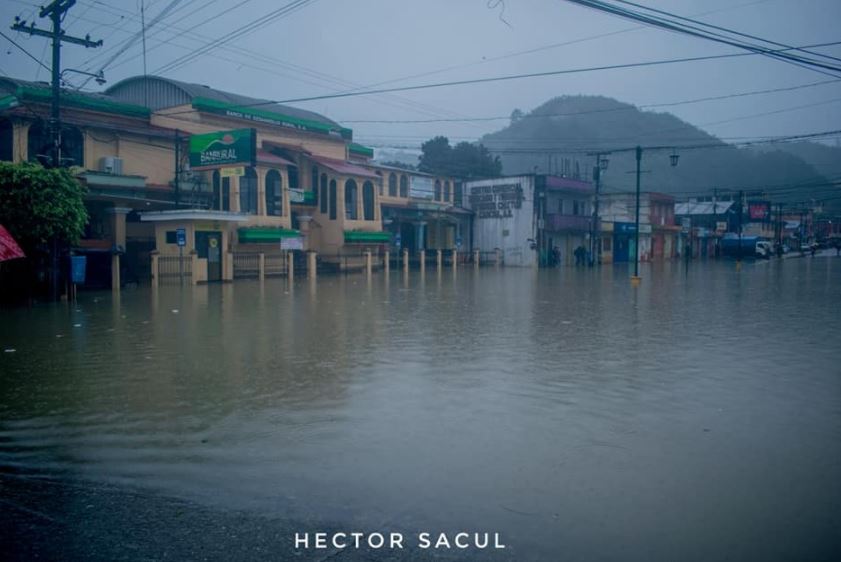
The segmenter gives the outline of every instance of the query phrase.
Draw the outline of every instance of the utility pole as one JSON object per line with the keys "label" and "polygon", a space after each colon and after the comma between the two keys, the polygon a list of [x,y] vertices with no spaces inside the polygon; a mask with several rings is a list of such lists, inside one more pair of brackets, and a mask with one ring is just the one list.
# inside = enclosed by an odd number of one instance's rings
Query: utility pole
{"label": "utility pole", "polygon": [[742,247],[742,238],[743,204],[744,192],[739,190],[738,220],[738,232],[739,240],[737,254],[737,269],[741,269]]}
{"label": "utility pole", "polygon": [[717,206],[717,199],[718,189],[714,187],[713,192],[713,226],[712,230],[715,244],[714,251],[714,257],[718,259],[719,253],[719,239],[718,235]]}
{"label": "utility pole", "polygon": [[[52,61],[51,108],[49,126],[51,138],[50,167],[56,168],[61,166],[61,135],[60,94],[61,70],[60,65],[61,45],[62,41],[80,45],[87,48],[98,47],[102,45],[102,40],[92,42],[89,35],[84,38],[79,38],[67,35],[61,28],[63,18],[67,11],[75,4],[77,0],[54,0],[48,5],[41,8],[39,14],[40,19],[49,17],[52,25],[52,31],[37,29],[32,21],[28,27],[25,22],[16,17],[11,29],[30,34],[50,38],[52,42]],[[54,237],[52,241],[52,248],[50,280],[50,292],[54,300],[59,300],[59,255],[58,240]]]}
{"label": "utility pole", "polygon": [[50,167],[59,167],[61,163],[60,87],[61,73],[60,65],[61,41],[81,45],[87,48],[99,47],[103,44],[102,40],[92,42],[89,35],[84,38],[80,38],[67,35],[61,28],[61,24],[64,14],[75,4],[77,0],[55,0],[39,11],[39,18],[49,17],[52,24],[52,31],[37,29],[33,21],[28,27],[25,22],[16,18],[15,23],[11,26],[13,30],[50,38],[52,42],[52,82],[51,111],[49,125],[52,141]]}
{"label": "utility pole", "polygon": [[606,157],[607,153],[595,153],[596,160],[596,164],[593,168],[593,180],[595,184],[594,204],[592,217],[590,253],[591,259],[590,265],[601,265],[600,222],[599,207],[599,203],[601,172],[607,169],[608,161]]}
{"label": "utility pole", "polygon": [[635,248],[634,271],[634,275],[632,278],[632,284],[637,284],[640,282],[639,271],[639,243],[640,239],[639,235],[640,225],[640,169],[642,153],[642,148],[638,145],[635,150],[636,166],[636,187],[635,232]]}
{"label": "utility pole", "polygon": [[[177,207],[180,203],[180,179],[181,165],[180,144],[181,146],[180,137],[180,132],[177,128],[175,131],[175,167],[174,188],[175,202]],[[221,176],[220,178],[220,186],[221,184]]]}

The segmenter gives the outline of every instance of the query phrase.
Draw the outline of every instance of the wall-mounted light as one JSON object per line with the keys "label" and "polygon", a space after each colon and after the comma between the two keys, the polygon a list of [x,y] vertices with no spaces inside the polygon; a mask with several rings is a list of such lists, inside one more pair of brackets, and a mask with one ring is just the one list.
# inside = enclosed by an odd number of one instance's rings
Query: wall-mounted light
{"label": "wall-mounted light", "polygon": [[678,161],[680,156],[673,150],[673,152],[669,157],[671,166],[675,168],[678,164]]}

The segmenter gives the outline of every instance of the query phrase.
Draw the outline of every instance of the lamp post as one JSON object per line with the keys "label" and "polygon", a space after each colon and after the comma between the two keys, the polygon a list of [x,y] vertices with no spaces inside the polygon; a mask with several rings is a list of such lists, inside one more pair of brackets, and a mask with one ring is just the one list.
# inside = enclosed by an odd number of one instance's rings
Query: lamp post
{"label": "lamp post", "polygon": [[600,224],[599,209],[600,178],[602,172],[607,170],[609,161],[605,153],[596,153],[596,165],[593,169],[593,175],[595,183],[595,194],[594,201],[593,222],[591,226],[590,261],[591,267],[594,263],[601,264]]}

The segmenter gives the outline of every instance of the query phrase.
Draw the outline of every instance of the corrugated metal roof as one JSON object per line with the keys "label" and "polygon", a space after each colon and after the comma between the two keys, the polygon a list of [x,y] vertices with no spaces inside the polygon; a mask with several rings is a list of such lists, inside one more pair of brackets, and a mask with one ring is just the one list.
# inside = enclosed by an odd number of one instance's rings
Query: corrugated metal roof
{"label": "corrugated metal roof", "polygon": [[719,201],[717,202],[693,202],[677,203],[675,206],[675,215],[708,215],[721,214],[727,212],[735,202],[729,201]]}
{"label": "corrugated metal roof", "polygon": [[105,91],[107,95],[119,100],[146,106],[153,110],[157,110],[191,103],[194,98],[205,98],[224,103],[274,110],[293,117],[315,121],[340,128],[339,124],[317,113],[282,104],[275,103],[269,100],[251,97],[215,89],[205,85],[185,82],[157,76],[136,76],[125,79],[110,87]]}

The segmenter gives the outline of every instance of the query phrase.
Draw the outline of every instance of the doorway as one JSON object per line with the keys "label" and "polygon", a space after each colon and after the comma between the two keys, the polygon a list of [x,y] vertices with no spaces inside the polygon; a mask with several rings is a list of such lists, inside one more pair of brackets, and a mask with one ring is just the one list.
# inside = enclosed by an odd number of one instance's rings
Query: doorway
{"label": "doorway", "polygon": [[196,250],[199,258],[207,259],[207,282],[214,282],[222,280],[222,262],[221,258],[222,252],[222,233],[215,231],[197,231],[195,235],[196,237]]}

